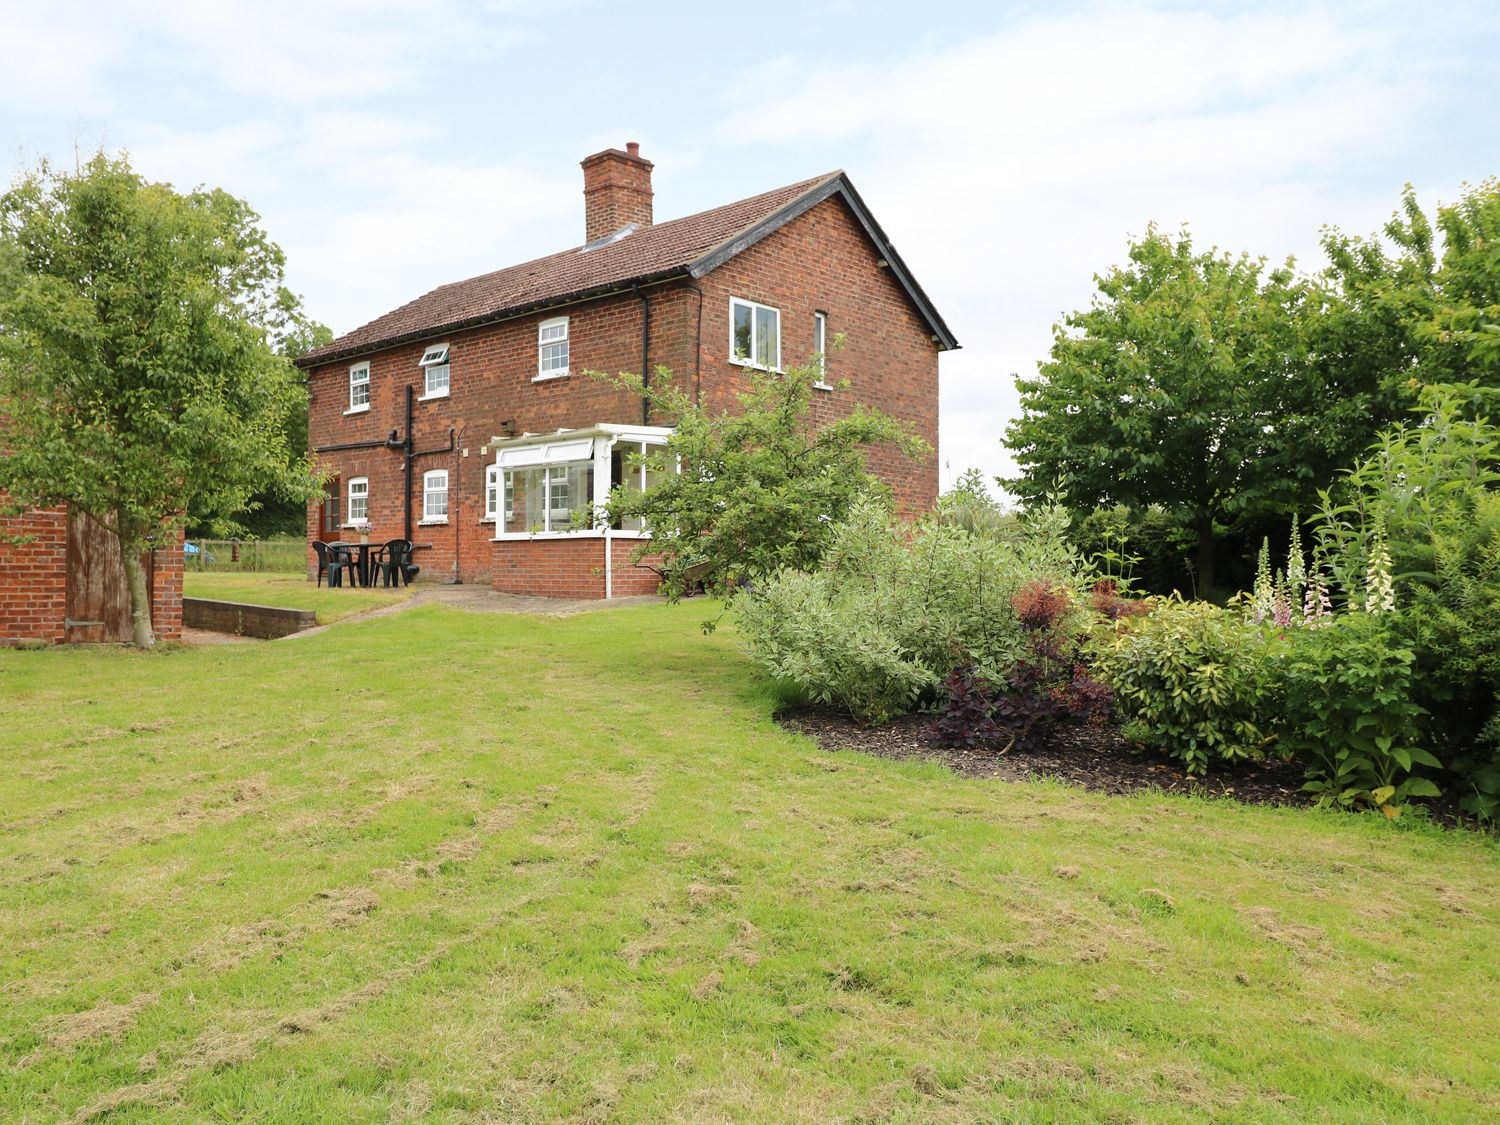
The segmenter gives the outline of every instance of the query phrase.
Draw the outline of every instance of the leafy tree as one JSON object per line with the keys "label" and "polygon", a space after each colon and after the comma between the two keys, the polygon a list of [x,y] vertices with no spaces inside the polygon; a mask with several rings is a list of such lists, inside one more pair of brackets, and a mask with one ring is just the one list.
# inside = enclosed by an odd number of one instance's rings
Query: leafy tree
{"label": "leafy tree", "polygon": [[71,174],[44,163],[18,179],[0,201],[0,427],[0,487],[9,511],[67,503],[89,513],[118,538],[130,590],[135,644],[151,646],[150,595],[139,557],[154,539],[175,532],[190,516],[225,518],[244,510],[257,492],[303,501],[317,490],[304,455],[288,446],[288,424],[306,398],[282,349],[305,326],[295,298],[283,285],[283,254],[258,226],[259,218],[246,203],[220,190],[175,191],[170,185],[148,182],[132,170],[127,159],[98,153]]}
{"label": "leafy tree", "polygon": [[640,519],[653,536],[636,551],[636,560],[659,554],[664,593],[675,599],[696,582],[721,595],[729,595],[741,582],[762,580],[782,569],[808,570],[816,566],[832,538],[834,528],[862,497],[890,495],[887,486],[868,471],[864,452],[871,446],[892,444],[914,459],[923,457],[929,448],[900,421],[863,406],[818,429],[811,420],[813,385],[822,377],[816,364],[779,372],[753,371],[749,389],[739,396],[739,411],[711,414],[673,385],[670,371],[659,369],[647,390],[636,375],[622,375],[612,381],[652,400],[653,414],[676,419],[675,432],[665,446],[645,456],[645,465],[655,484],[641,491],[619,486],[611,495],[606,518],[613,522]]}
{"label": "leafy tree", "polygon": [[1174,238],[1153,228],[1129,249],[1129,262],[1097,278],[1098,295],[1089,309],[1071,314],[1056,328],[1050,356],[1034,379],[1020,379],[1022,415],[1010,428],[1005,441],[1015,452],[1022,476],[1005,484],[1026,499],[1041,495],[1060,482],[1073,502],[1088,507],[1122,505],[1140,511],[1157,504],[1185,523],[1193,535],[1200,592],[1215,586],[1215,547],[1217,538],[1284,512],[1308,508],[1333,471],[1352,462],[1384,418],[1361,420],[1380,393],[1373,376],[1350,374],[1321,354],[1314,327],[1338,306],[1338,295],[1294,274],[1290,263],[1268,271],[1262,259],[1195,250],[1186,232]]}
{"label": "leafy tree", "polygon": [[[191,512],[187,529],[189,535],[232,535],[241,531],[256,538],[281,535],[301,537],[305,534],[307,514],[305,501],[299,496],[286,497],[269,487],[252,495],[244,510],[232,519]],[[278,351],[290,360],[331,341],[334,333],[320,322],[306,320],[278,343]],[[287,415],[285,427],[286,448],[295,455],[309,449],[307,397],[303,394],[298,396],[294,409]],[[294,375],[305,386],[306,374],[297,370]]]}

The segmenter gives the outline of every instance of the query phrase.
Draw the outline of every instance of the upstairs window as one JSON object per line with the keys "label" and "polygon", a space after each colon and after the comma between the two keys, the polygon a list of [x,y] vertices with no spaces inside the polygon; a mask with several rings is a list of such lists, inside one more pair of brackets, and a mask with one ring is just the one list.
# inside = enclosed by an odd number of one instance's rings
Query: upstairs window
{"label": "upstairs window", "polygon": [[368,522],[368,501],[369,487],[367,478],[350,478],[347,485],[347,513],[350,524],[364,524]]}
{"label": "upstairs window", "polygon": [[449,344],[444,343],[428,346],[418,364],[424,369],[425,379],[424,399],[449,396],[450,385]]}
{"label": "upstairs window", "polygon": [[433,470],[425,473],[423,480],[423,522],[446,522],[448,517],[448,470]]}
{"label": "upstairs window", "polygon": [[832,389],[827,381],[827,314],[823,312],[814,312],[814,344],[815,360],[818,372],[818,378],[814,385],[822,389]]}
{"label": "upstairs window", "polygon": [[567,317],[558,317],[541,322],[538,331],[538,371],[534,381],[563,377],[569,375],[569,321]]}
{"label": "upstairs window", "polygon": [[368,410],[370,403],[370,364],[366,362],[349,367],[349,412]]}
{"label": "upstairs window", "polygon": [[779,371],[780,359],[780,341],[779,310],[738,298],[731,298],[730,321],[730,362]]}

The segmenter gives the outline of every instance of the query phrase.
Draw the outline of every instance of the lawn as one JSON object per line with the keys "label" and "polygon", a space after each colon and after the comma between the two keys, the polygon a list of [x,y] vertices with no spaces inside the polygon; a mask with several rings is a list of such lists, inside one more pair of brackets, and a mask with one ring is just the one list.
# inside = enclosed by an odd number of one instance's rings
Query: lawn
{"label": "lawn", "polygon": [[232,601],[315,611],[319,624],[330,624],[355,614],[404,600],[412,594],[409,587],[333,588],[318,585],[304,576],[273,573],[225,573],[188,571],[184,576],[184,595],[190,597]]}
{"label": "lawn", "polygon": [[771,722],[774,696],[736,649],[732,630],[699,636],[703,605],[646,606],[560,619],[468,614],[431,604],[294,641],[137,654],[118,649],[0,652],[0,1053],[0,1119],[141,1121],[634,1120],[1473,1121],[1500,1115],[1500,848],[1481,835],[1359,817],[1148,795],[1110,799],[1055,785],[965,781],[935,767],[823,752]]}

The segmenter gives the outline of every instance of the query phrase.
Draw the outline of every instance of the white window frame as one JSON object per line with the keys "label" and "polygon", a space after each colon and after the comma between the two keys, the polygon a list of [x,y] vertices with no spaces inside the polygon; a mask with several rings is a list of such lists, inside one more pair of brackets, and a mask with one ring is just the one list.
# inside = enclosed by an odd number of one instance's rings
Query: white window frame
{"label": "white window frame", "polygon": [[[730,297],[728,333],[729,343],[728,352],[730,362],[739,365],[780,372],[781,368],[782,342],[781,336],[782,312],[779,308],[736,297]],[[757,320],[761,312],[775,313],[776,319],[775,347],[776,351],[775,363],[766,364],[763,357],[754,354],[759,338]],[[743,357],[737,353],[735,339],[735,311],[740,305],[751,311],[751,355]]]}
{"label": "white window frame", "polygon": [[[423,513],[422,524],[445,524],[449,522],[449,471],[445,469],[427,470],[423,475]],[[432,507],[433,495],[441,493],[443,511],[439,514],[434,514]],[[441,477],[441,490],[434,488],[434,480]]]}
{"label": "white window frame", "polygon": [[[349,408],[344,412],[346,415],[368,411],[371,407],[371,376],[370,363],[366,361],[349,366],[348,396]],[[363,401],[356,402],[356,389],[363,389]]]}
{"label": "white window frame", "polygon": [[[446,342],[427,346],[418,364],[424,371],[424,394],[420,396],[422,401],[449,397],[451,388],[450,347]],[[441,372],[441,385],[435,389],[433,384],[434,374]]]}
{"label": "white window frame", "polygon": [[485,510],[484,521],[500,523],[513,517],[513,489],[510,476],[497,464],[486,465],[485,478]]}
{"label": "white window frame", "polygon": [[827,382],[827,339],[828,313],[821,311],[814,311],[814,349],[817,359],[818,377],[813,385],[816,389],[832,391],[833,387]]}
{"label": "white window frame", "polygon": [[596,514],[605,507],[612,487],[612,455],[617,443],[660,445],[668,443],[674,431],[668,427],[603,424],[584,429],[561,430],[551,435],[527,435],[519,439],[493,438],[491,444],[502,479],[511,485],[502,495],[504,518],[496,521],[494,541],[509,541],[562,538],[650,538],[650,531],[607,528],[601,521],[592,521],[585,527],[560,526],[553,528],[550,518],[552,503],[545,484],[541,504],[546,512],[528,513],[535,523],[519,530],[506,530],[514,518],[515,492],[519,487],[512,474],[542,468],[571,468],[590,463],[593,468],[592,495],[570,496],[570,509],[576,511],[588,505]]}
{"label": "white window frame", "polygon": [[[533,377],[533,382],[538,382],[567,377],[570,373],[571,357],[571,349],[569,317],[562,316],[547,319],[538,324],[537,374]],[[565,362],[562,367],[549,369],[544,366],[547,359],[546,349],[562,345]],[[546,337],[548,330],[554,330],[560,326],[562,330],[561,336]]]}
{"label": "white window frame", "polygon": [[[346,486],[346,503],[345,507],[346,527],[360,527],[369,525],[369,481],[367,477],[353,477],[348,479]],[[360,501],[361,511],[359,515],[355,515],[355,499]],[[359,486],[358,492],[355,486]]]}

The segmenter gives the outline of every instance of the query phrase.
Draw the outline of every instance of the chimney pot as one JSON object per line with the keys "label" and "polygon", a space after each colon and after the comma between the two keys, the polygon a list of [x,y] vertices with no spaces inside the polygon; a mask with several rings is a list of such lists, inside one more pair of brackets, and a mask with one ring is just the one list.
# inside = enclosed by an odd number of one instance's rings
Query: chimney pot
{"label": "chimney pot", "polygon": [[639,155],[639,142],[627,142],[625,151],[610,148],[583,159],[586,230],[586,242],[590,243],[613,234],[629,223],[643,229],[652,226],[652,163]]}

